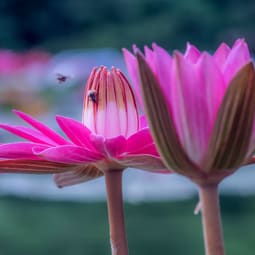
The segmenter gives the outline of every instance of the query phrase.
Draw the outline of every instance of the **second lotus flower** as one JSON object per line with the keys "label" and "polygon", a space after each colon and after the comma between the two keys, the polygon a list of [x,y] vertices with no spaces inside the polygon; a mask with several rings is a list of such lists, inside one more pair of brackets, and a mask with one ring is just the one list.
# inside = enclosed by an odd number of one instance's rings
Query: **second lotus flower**
{"label": "second lotus flower", "polygon": [[255,147],[255,127],[254,123],[255,109],[255,80],[254,69],[247,45],[244,40],[238,39],[231,49],[223,42],[212,56],[207,52],[201,52],[194,46],[188,43],[185,55],[176,50],[172,57],[162,48],[154,44],[152,50],[145,46],[145,56],[135,47],[136,57],[124,49],[124,54],[129,72],[136,89],[139,100],[144,109],[160,154],[169,168],[179,173],[187,176],[198,182],[219,181],[241,166],[251,162]]}
{"label": "second lotus flower", "polygon": [[240,39],[235,42],[232,48],[222,43],[212,56],[207,52],[201,52],[195,47],[188,44],[185,54],[175,51],[172,57],[162,48],[154,44],[152,50],[146,47],[144,56],[135,46],[135,57],[125,49],[124,54],[131,77],[135,85],[139,100],[143,107],[156,144],[159,152],[166,165],[172,170],[189,178],[197,184],[199,191],[206,255],[224,255],[224,244],[222,232],[218,194],[218,184],[226,177],[242,166],[254,161],[253,156],[255,149],[255,72],[247,45],[244,40]]}

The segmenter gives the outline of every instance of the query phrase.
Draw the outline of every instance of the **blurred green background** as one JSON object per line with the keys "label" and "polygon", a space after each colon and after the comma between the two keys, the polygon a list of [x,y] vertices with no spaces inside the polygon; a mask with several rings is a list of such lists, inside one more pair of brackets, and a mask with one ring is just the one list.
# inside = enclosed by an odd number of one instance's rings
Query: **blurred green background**
{"label": "blurred green background", "polygon": [[[67,50],[84,49],[114,48],[120,51],[122,47],[131,48],[133,42],[141,47],[145,44],[150,45],[153,41],[170,50],[177,48],[183,50],[188,40],[203,50],[214,50],[220,42],[224,41],[231,44],[239,37],[244,37],[247,41],[252,52],[255,52],[255,0],[185,0],[181,1],[167,0],[99,0],[95,1],[87,0],[46,0],[42,1],[28,0],[0,0],[0,48],[21,51],[40,49],[53,54]],[[105,202],[92,202],[88,203],[47,201],[49,200],[1,196],[0,201],[0,254],[7,255],[27,254],[40,255],[50,254],[73,255],[95,255],[110,254],[106,206]],[[178,255],[204,255],[200,216],[194,216],[193,211],[198,199],[193,200],[161,202],[126,203],[126,221],[131,255],[163,255],[167,254]],[[234,255],[253,255],[255,248],[255,197],[224,196],[221,201],[227,254]],[[51,103],[57,97],[59,102],[64,92],[57,89],[53,91],[48,89],[43,92]]]}
{"label": "blurred green background", "polygon": [[[110,254],[110,248],[108,242],[108,227],[105,203],[48,202],[44,200],[36,200],[12,198],[1,198],[0,205],[0,240],[1,254],[7,255],[26,254],[40,255],[51,254],[74,255],[97,255]],[[192,213],[197,200],[193,199],[189,201],[129,204],[125,204],[127,230],[130,254],[137,255],[163,255],[167,254],[180,255],[200,255],[204,254],[201,229],[200,215],[196,216]],[[254,220],[255,202],[255,197],[225,197],[221,198],[224,231],[226,244],[226,254],[237,255],[254,255],[255,222]]]}
{"label": "blurred green background", "polygon": [[184,48],[187,40],[205,49],[214,49],[220,42],[225,41],[230,44],[238,37],[245,37],[253,51],[255,47],[254,25],[255,21],[255,2],[251,0],[185,0],[181,1],[169,0],[99,0],[95,1],[89,0],[46,0],[42,1],[24,0],[0,0],[0,47],[16,49],[25,49],[35,47],[42,47],[47,50],[54,52],[69,48],[82,48],[115,47],[119,49],[123,47],[130,47],[134,43],[140,46],[156,42],[164,47],[171,49],[176,48]]}

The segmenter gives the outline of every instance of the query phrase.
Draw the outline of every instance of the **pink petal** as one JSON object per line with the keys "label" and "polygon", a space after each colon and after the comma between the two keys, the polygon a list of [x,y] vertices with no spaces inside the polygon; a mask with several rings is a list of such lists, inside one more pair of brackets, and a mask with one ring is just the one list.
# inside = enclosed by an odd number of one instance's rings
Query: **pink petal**
{"label": "pink petal", "polygon": [[145,115],[141,115],[143,116],[140,116],[140,121],[139,119],[140,125],[140,129],[147,128],[148,126],[148,125]]}
{"label": "pink petal", "polygon": [[[153,45],[155,64],[154,73],[158,80],[163,91],[167,98],[168,97],[170,96],[168,94],[170,93],[169,86],[170,86],[172,77],[171,76],[172,63],[172,59],[168,52],[154,43]],[[149,63],[146,58],[147,63],[149,64]]]}
{"label": "pink petal", "polygon": [[151,136],[150,132],[148,128],[147,128],[139,131],[134,134],[127,139],[127,144],[126,151],[129,153],[133,153],[154,142]]}
{"label": "pink petal", "polygon": [[226,89],[226,85],[222,74],[215,62],[213,58],[207,53],[203,53],[196,66],[196,73],[198,77],[197,82],[197,92],[193,93],[196,101],[194,105],[190,105],[189,114],[189,123],[193,123],[192,134],[195,138],[199,145],[199,149],[202,154],[206,151],[212,129],[214,125],[215,119],[220,105],[224,96]]}
{"label": "pink petal", "polygon": [[186,52],[185,50],[184,58],[192,62],[192,63],[196,63],[199,58],[201,54],[199,50],[193,45],[192,45],[189,43],[187,43]]}
{"label": "pink petal", "polygon": [[126,167],[137,168],[150,171],[156,171],[158,168],[162,173],[162,170],[166,170],[168,171],[159,157],[154,157],[150,155],[129,155],[119,159],[118,160],[122,165]]}
{"label": "pink petal", "polygon": [[90,138],[91,131],[81,123],[70,118],[62,116],[57,116],[56,119],[60,127],[74,144],[79,145],[83,145],[92,150],[94,149],[93,144],[92,146],[89,136]]}
{"label": "pink petal", "polygon": [[17,143],[9,143],[0,145],[0,158],[13,159],[13,158],[20,159],[38,159],[38,157],[33,153],[33,149],[35,146],[41,149],[45,149],[50,147],[49,146],[26,142],[19,142]]}
{"label": "pink petal", "polygon": [[47,149],[43,149],[39,147],[37,147],[33,148],[33,150],[34,154],[44,158],[44,159],[55,162],[73,164],[82,164],[80,163],[86,164],[90,162],[93,162],[101,159],[102,157],[96,153],[93,152],[81,147],[70,145],[64,145],[62,146],[49,148]]}
{"label": "pink petal", "polygon": [[61,173],[65,171],[71,170],[74,166],[60,163],[50,162],[41,160],[19,159],[9,159],[7,160],[0,160],[0,172],[3,173],[27,173],[40,174],[44,174]]}
{"label": "pink petal", "polygon": [[[125,130],[125,132],[122,131],[119,135],[123,135],[127,137],[136,132],[139,130],[140,123],[139,114],[137,104],[134,93],[131,87],[126,78],[122,73],[115,69],[113,69],[112,71],[114,79],[117,84],[116,86],[115,84],[115,92],[117,95],[117,107],[119,110],[118,114],[119,116],[120,126],[124,126],[120,129]],[[120,108],[124,103],[124,112],[123,114],[123,109],[121,112]],[[125,113],[126,115],[124,119],[124,113]],[[126,119],[126,122],[123,120]],[[110,121],[110,116],[109,119]]]}
{"label": "pink petal", "polygon": [[108,155],[108,153],[105,147],[105,138],[103,136],[99,135],[98,135],[91,133],[90,138],[91,142],[95,148],[97,152],[102,154],[107,157]]}
{"label": "pink petal", "polygon": [[155,53],[149,48],[146,46],[144,48],[145,57],[146,61],[155,75],[157,75],[157,69],[155,61],[156,59],[155,60],[156,56]]}
{"label": "pink petal", "polygon": [[104,174],[96,168],[91,165],[86,165],[88,166],[79,165],[81,166],[78,166],[71,171],[66,172],[57,174],[54,175],[54,180],[56,184],[59,188],[72,185],[77,184],[91,180],[102,176]]}
{"label": "pink petal", "polygon": [[135,93],[136,95],[140,106],[142,107],[142,98],[140,89],[139,85],[139,81],[138,66],[137,61],[133,54],[131,54],[128,50],[124,49],[122,50],[123,52],[124,58],[132,83],[132,84],[134,87]]}
{"label": "pink petal", "polygon": [[26,122],[38,130],[43,134],[53,141],[60,145],[69,144],[66,140],[54,131],[42,123],[34,119],[30,116],[24,113],[19,111],[13,110],[14,113]]}
{"label": "pink petal", "polygon": [[226,60],[223,70],[224,75],[226,84],[229,84],[230,81],[234,76],[241,68],[242,67],[250,61],[251,61],[251,57],[250,56],[248,47],[245,41],[243,40],[237,40],[229,54]]}
{"label": "pink petal", "polygon": [[132,154],[136,155],[143,154],[150,155],[158,157],[159,155],[159,154],[154,143],[150,143],[152,144],[149,144],[143,147],[139,148],[136,149],[138,150],[131,152],[133,153],[129,153]]}
{"label": "pink petal", "polygon": [[119,136],[114,138],[108,139],[105,140],[105,147],[107,151],[107,154],[111,157],[116,157],[122,153],[125,152],[126,148],[126,140],[123,136]]}
{"label": "pink petal", "polygon": [[37,131],[27,127],[19,126],[14,126],[6,124],[0,124],[0,128],[4,129],[5,130],[18,136],[31,141],[32,142],[46,144],[52,145],[56,145],[57,144],[48,137]]}
{"label": "pink petal", "polygon": [[220,70],[222,70],[222,72],[225,64],[225,62],[231,50],[227,44],[223,43],[222,43],[215,52],[213,56],[214,59],[216,64],[219,66]]}
{"label": "pink petal", "polygon": [[[175,75],[173,78],[173,87],[172,85],[173,95],[172,100],[174,103],[173,112],[174,122],[182,144],[190,158],[197,163],[202,159],[208,140],[208,114],[207,99],[205,96],[205,89],[206,89],[204,80],[201,80],[196,77],[195,66],[188,61],[179,53],[175,53],[174,58],[173,72]],[[209,80],[214,75],[210,74],[210,77],[206,76]]]}

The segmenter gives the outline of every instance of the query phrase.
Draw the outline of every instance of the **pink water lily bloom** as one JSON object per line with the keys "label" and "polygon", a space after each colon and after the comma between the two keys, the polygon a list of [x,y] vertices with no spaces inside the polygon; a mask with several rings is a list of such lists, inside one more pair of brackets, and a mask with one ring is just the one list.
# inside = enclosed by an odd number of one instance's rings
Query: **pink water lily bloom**
{"label": "pink water lily bloom", "polygon": [[253,155],[255,151],[255,72],[247,45],[244,40],[238,39],[231,48],[222,43],[213,55],[206,52],[200,52],[195,46],[188,44],[185,54],[175,51],[172,57],[163,49],[154,43],[151,50],[145,46],[145,54],[141,53],[135,46],[135,56],[124,49],[124,54],[132,81],[135,85],[139,100],[143,108],[159,153],[167,166],[174,171],[187,177],[197,184],[199,192],[199,207],[201,211],[206,255],[224,255],[224,244],[221,224],[218,191],[218,185],[226,177],[243,165],[253,162]]}
{"label": "pink water lily bloom", "polygon": [[27,140],[27,142],[20,142],[4,144],[0,145],[0,172],[49,173],[56,173],[55,178],[56,183],[60,186],[64,186],[79,183],[103,175],[105,171],[130,167],[138,168],[151,171],[160,170],[165,168],[157,152],[150,134],[148,127],[144,126],[143,117],[139,116],[136,100],[130,85],[124,76],[118,69],[114,68],[110,71],[103,67],[93,69],[88,81],[84,97],[83,120],[80,122],[70,118],[62,116],[57,116],[56,119],[59,126],[68,138],[65,138],[54,131],[45,125],[26,114],[18,111],[13,112],[31,126],[15,126],[8,124],[1,124],[0,127],[5,130]]}
{"label": "pink water lily bloom", "polygon": [[123,50],[125,59],[130,76],[135,88],[140,103],[143,107],[159,151],[167,166],[180,173],[198,179],[205,179],[213,175],[229,175],[229,170],[233,170],[251,161],[255,146],[255,128],[254,123],[255,105],[254,100],[255,96],[254,71],[249,51],[246,42],[242,39],[238,39],[231,48],[223,42],[212,55],[207,52],[201,52],[194,46],[188,43],[184,54],[176,50],[172,57],[167,51],[155,44],[152,45],[152,50],[145,46],[144,55],[134,46],[135,56],[127,50]]}

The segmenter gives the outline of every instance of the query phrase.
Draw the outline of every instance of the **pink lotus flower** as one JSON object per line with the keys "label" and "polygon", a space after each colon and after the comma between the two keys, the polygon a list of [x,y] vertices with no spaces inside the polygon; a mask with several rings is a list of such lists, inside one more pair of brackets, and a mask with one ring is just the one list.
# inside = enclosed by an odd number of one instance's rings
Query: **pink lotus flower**
{"label": "pink lotus flower", "polygon": [[14,111],[15,114],[33,127],[15,126],[8,124],[1,124],[0,127],[20,137],[25,138],[29,142],[19,142],[0,145],[0,172],[49,173],[56,173],[55,178],[56,183],[60,186],[64,186],[79,183],[102,175],[106,171],[114,169],[123,169],[129,167],[139,168],[150,171],[165,168],[158,155],[148,129],[144,124],[143,117],[139,117],[136,101],[132,89],[123,74],[118,70],[114,68],[109,72],[104,66],[93,70],[87,83],[84,100],[83,119],[82,123],[70,118],[62,116],[55,117],[59,126],[69,139],[64,138],[48,127],[24,113],[18,111]]}
{"label": "pink lotus flower", "polygon": [[122,195],[122,185],[121,181],[123,169],[130,167],[139,168],[151,171],[165,168],[158,155],[148,128],[144,124],[144,118],[139,116],[137,105],[132,89],[123,74],[114,68],[109,72],[104,66],[93,70],[89,78],[86,88],[84,102],[83,119],[82,123],[67,117],[57,116],[56,119],[60,127],[69,139],[64,138],[43,124],[22,112],[14,111],[18,116],[34,128],[1,124],[0,127],[30,142],[20,142],[0,145],[0,172],[48,173],[55,173],[55,181],[60,187],[86,181],[100,176],[104,174],[106,183],[112,255],[128,255],[128,250],[125,229]]}
{"label": "pink lotus flower", "polygon": [[202,52],[188,43],[185,54],[175,51],[172,57],[163,49],[153,43],[152,49],[145,47],[145,56],[135,47],[135,57],[125,49],[124,54],[129,72],[136,89],[139,100],[142,105],[160,155],[169,169],[188,177],[196,183],[199,189],[200,205],[202,213],[206,255],[224,255],[224,246],[222,234],[218,195],[218,185],[223,178],[232,173],[241,166],[252,162],[255,149],[255,72],[247,46],[244,40],[238,39],[231,49],[223,42],[212,56],[206,52]]}
{"label": "pink lotus flower", "polygon": [[244,40],[238,39],[231,49],[223,42],[212,56],[206,52],[200,52],[195,46],[188,44],[185,54],[175,51],[172,58],[164,49],[153,43],[152,50],[145,46],[145,57],[140,53],[138,49],[134,48],[137,58],[128,51],[124,49],[125,60],[140,103],[144,108],[149,122],[159,151],[167,166],[179,173],[203,180],[213,176],[220,178],[250,161],[255,147],[255,136],[254,117],[255,109],[254,96],[254,71],[247,45]]}

